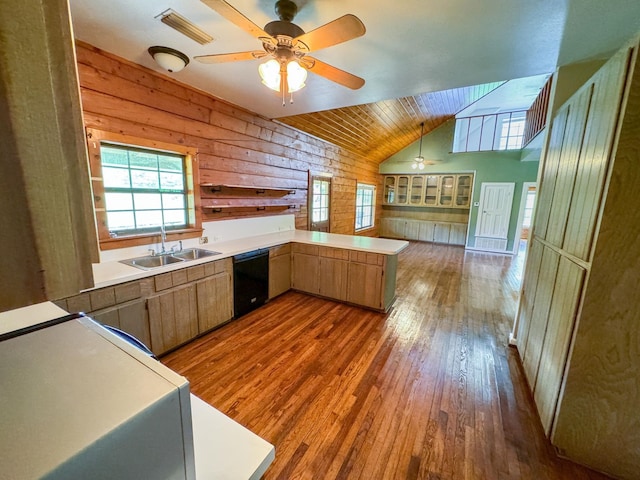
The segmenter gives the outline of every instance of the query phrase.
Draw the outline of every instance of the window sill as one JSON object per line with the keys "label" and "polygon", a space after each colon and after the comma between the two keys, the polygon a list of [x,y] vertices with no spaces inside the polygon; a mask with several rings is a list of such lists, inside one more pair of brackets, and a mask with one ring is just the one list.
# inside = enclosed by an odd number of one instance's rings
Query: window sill
{"label": "window sill", "polygon": [[377,227],[374,225],[370,226],[369,226],[354,230],[355,234],[359,234],[365,232],[369,230],[373,230]]}
{"label": "window sill", "polygon": [[[149,245],[161,242],[159,231],[158,233],[135,235],[112,238],[104,239],[100,239],[100,250],[109,250],[144,245]],[[166,238],[166,242],[188,239],[202,236],[203,228],[190,228],[186,229],[167,231]]]}

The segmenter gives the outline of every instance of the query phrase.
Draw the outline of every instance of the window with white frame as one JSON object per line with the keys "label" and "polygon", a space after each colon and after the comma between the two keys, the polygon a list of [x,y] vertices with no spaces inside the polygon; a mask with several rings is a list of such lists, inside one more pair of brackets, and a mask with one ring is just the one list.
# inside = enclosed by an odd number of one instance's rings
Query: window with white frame
{"label": "window with white frame", "polygon": [[107,227],[112,236],[142,234],[154,231],[163,225],[167,230],[188,228],[189,223],[187,185],[185,173],[185,156],[178,154],[161,151],[107,143],[100,143],[100,153],[106,210]]}
{"label": "window with white frame", "polygon": [[453,152],[464,152],[521,149],[522,145],[526,119],[526,111],[518,111],[504,113],[461,118],[456,119],[453,147]]}
{"label": "window with white frame", "polygon": [[374,225],[375,199],[375,186],[371,185],[358,183],[356,191],[356,202],[355,229],[356,231],[373,227]]}

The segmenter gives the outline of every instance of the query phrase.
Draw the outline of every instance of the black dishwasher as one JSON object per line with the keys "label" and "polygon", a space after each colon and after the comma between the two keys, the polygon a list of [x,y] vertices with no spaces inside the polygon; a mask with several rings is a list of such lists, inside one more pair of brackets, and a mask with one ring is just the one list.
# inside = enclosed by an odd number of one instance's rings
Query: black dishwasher
{"label": "black dishwasher", "polygon": [[261,249],[237,255],[233,257],[234,290],[234,318],[240,317],[264,304],[268,298],[269,270],[269,249]]}

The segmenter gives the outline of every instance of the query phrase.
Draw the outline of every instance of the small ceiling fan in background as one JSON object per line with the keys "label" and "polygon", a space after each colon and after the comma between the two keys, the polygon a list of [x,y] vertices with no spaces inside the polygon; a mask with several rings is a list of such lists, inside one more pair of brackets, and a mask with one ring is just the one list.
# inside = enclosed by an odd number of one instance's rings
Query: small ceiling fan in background
{"label": "small ceiling fan in background", "polygon": [[290,0],[276,0],[275,9],[279,19],[268,23],[263,30],[224,0],[201,0],[215,11],[262,42],[263,50],[221,54],[204,55],[193,57],[198,61],[204,63],[217,63],[241,61],[271,57],[269,61],[259,66],[259,72],[264,84],[273,90],[281,92],[284,106],[285,92],[292,93],[304,87],[308,70],[336,83],[352,89],[359,89],[365,84],[364,79],[309,56],[308,53],[342,43],[364,35],[366,31],[364,24],[354,15],[348,14],[306,33],[297,25],[292,22],[298,10],[297,4]]}

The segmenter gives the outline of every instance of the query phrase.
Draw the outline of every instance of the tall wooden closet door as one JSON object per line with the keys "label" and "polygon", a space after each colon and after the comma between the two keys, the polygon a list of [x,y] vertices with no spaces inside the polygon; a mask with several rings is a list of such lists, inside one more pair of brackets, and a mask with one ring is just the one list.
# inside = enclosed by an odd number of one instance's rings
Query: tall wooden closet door
{"label": "tall wooden closet door", "polygon": [[533,312],[536,290],[542,257],[543,248],[543,244],[534,238],[529,247],[522,290],[520,300],[517,339],[518,350],[521,358],[525,357],[528,336]]}
{"label": "tall wooden closet door", "polygon": [[619,55],[611,64],[611,68],[601,70],[593,79],[593,100],[585,132],[583,145],[578,165],[563,245],[563,250],[587,261],[592,246],[596,220],[601,200],[612,145],[616,119],[619,113],[620,99],[625,77],[624,73],[628,65],[627,56]]}
{"label": "tall wooden closet door", "polygon": [[553,199],[549,215],[549,220],[545,239],[554,246],[561,247],[563,243],[568,214],[575,180],[579,157],[581,152],[584,133],[590,108],[593,90],[592,86],[584,88],[572,98],[561,152],[561,159],[557,169]]}
{"label": "tall wooden closet door", "polygon": [[557,173],[559,167],[568,116],[571,108],[570,105],[566,105],[558,111],[552,122],[550,138],[544,161],[540,185],[538,190],[538,194],[535,217],[533,225],[533,234],[543,239],[546,239],[547,228],[551,208],[553,200]]}
{"label": "tall wooden closet door", "polygon": [[537,284],[533,310],[528,334],[523,359],[525,374],[531,388],[535,386],[548,318],[557,273],[559,258],[559,254],[553,250],[547,247],[543,247],[541,266]]}
{"label": "tall wooden closet door", "polygon": [[562,256],[559,263],[548,319],[534,390],[534,399],[546,434],[549,435],[559,394],[570,343],[585,275],[585,269]]}

